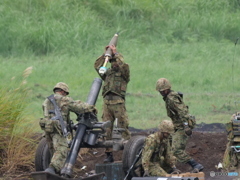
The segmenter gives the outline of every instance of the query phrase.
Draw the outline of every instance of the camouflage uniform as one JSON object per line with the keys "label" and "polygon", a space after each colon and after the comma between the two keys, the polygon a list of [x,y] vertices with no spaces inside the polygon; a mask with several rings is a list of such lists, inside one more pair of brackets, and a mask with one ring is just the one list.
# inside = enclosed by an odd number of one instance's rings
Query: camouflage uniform
{"label": "camouflage uniform", "polygon": [[[113,58],[119,66],[119,70],[115,71],[113,68],[109,68],[105,74],[101,74],[100,75],[99,70],[103,65],[105,60],[104,55],[100,56],[95,62],[94,67],[97,72],[102,79],[103,79],[104,83],[102,90],[102,95],[104,99],[103,110],[102,121],[106,121],[110,120],[112,122],[112,126],[111,127],[107,129],[107,135],[106,139],[108,140],[112,139],[112,134],[113,126],[115,119],[119,120],[117,125],[119,128],[123,128],[126,130],[122,133],[122,137],[126,140],[130,139],[131,135],[129,130],[128,129],[128,116],[126,112],[125,103],[125,98],[127,87],[127,85],[130,80],[130,75],[129,66],[128,64],[124,62],[123,57],[121,54],[116,53]],[[113,150],[111,149],[107,149],[106,152],[110,152]]]}
{"label": "camouflage uniform", "polygon": [[189,116],[188,108],[184,103],[182,99],[182,94],[175,92],[171,89],[171,85],[169,81],[165,78],[159,78],[156,84],[156,89],[163,97],[164,102],[165,100],[166,111],[167,109],[167,114],[172,120],[174,126],[175,132],[173,135],[172,139],[172,143],[174,154],[178,160],[180,162],[189,164],[193,169],[192,172],[197,172],[202,171],[204,167],[200,164],[198,163],[187,154],[185,150],[188,137],[192,135],[192,130],[196,124],[195,117],[190,115]]}
{"label": "camouflage uniform", "polygon": [[238,153],[235,152],[234,149],[231,149],[231,146],[240,146],[240,125],[240,121],[238,117],[238,119],[235,117],[240,115],[240,113],[235,113],[237,114],[233,114],[230,120],[231,121],[226,124],[227,136],[228,142],[226,146],[226,148],[223,159],[223,167],[227,170],[238,170],[240,174],[240,152]]}
{"label": "camouflage uniform", "polygon": [[[49,167],[53,167],[56,171],[58,173],[59,173],[65,162],[68,150],[68,146],[66,138],[62,135],[62,132],[60,124],[58,120],[51,120],[51,118],[56,115],[54,113],[50,113],[54,109],[54,105],[50,102],[48,98],[42,103],[44,118],[40,118],[40,125],[45,132],[45,135],[50,151],[53,155]],[[94,106],[90,105],[79,100],[74,101],[72,98],[55,93],[54,96],[56,103],[61,110],[61,113],[64,121],[68,126],[70,123],[70,112],[81,113],[87,112],[91,112],[95,110]]]}
{"label": "camouflage uniform", "polygon": [[180,162],[187,163],[191,158],[186,152],[185,150],[188,137],[185,133],[184,128],[184,122],[188,123],[191,118],[190,117],[187,106],[184,103],[181,96],[178,93],[171,90],[169,94],[162,99],[164,99],[167,112],[167,115],[171,118],[174,125],[175,130],[175,134],[173,135],[172,140],[174,154]]}
{"label": "camouflage uniform", "polygon": [[160,140],[160,133],[162,132],[157,132],[155,133],[150,135],[146,138],[142,155],[142,166],[143,164],[144,171],[149,171],[149,175],[152,176],[164,176],[170,172],[175,166],[175,163],[176,159],[173,155],[171,149],[170,143],[168,138]]}

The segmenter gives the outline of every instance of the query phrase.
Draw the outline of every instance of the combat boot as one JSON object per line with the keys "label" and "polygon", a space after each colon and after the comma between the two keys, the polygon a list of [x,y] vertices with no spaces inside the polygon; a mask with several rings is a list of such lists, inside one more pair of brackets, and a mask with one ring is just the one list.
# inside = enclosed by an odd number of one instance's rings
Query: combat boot
{"label": "combat boot", "polygon": [[112,152],[106,152],[107,157],[104,159],[104,163],[110,163],[114,162],[113,156]]}
{"label": "combat boot", "polygon": [[195,173],[197,173],[203,170],[204,169],[203,165],[202,165],[198,163],[193,159],[189,160],[187,163],[193,168],[192,172]]}
{"label": "combat boot", "polygon": [[56,174],[55,169],[52,167],[47,167],[49,168],[45,169],[45,173],[46,172],[53,174]]}

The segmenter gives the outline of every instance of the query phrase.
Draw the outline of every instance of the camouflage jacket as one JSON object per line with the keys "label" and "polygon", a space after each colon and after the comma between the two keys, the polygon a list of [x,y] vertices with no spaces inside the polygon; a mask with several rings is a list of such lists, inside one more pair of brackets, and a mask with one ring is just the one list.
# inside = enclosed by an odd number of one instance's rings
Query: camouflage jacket
{"label": "camouflage jacket", "polygon": [[226,127],[228,141],[234,142],[232,141],[239,142],[240,142],[240,120],[236,118],[237,115],[238,117],[240,113],[238,112],[237,114],[233,114],[231,117],[230,122],[226,123],[225,127]]}
{"label": "camouflage jacket", "polygon": [[[70,123],[70,112],[79,113],[91,112],[94,110],[94,106],[88,104],[79,100],[74,101],[73,99],[67,96],[63,96],[59,94],[54,94],[54,96],[56,103],[61,110],[61,113],[64,121],[68,124]],[[54,116],[56,115],[54,114],[49,112],[53,111],[54,113],[54,105],[50,102],[51,101],[47,98],[43,103],[42,105],[44,118],[49,120],[50,119]]]}
{"label": "camouflage jacket", "polygon": [[158,132],[155,133],[150,135],[146,138],[142,155],[142,164],[145,171],[148,170],[149,170],[149,165],[150,165],[157,162],[160,164],[161,157],[164,157],[165,163],[169,165],[170,167],[174,167],[175,165],[175,157],[173,156],[173,152],[171,151],[171,147],[169,141],[169,139],[166,139],[160,140],[160,133]]}
{"label": "camouflage jacket", "polygon": [[95,69],[104,82],[102,93],[103,97],[105,97],[107,93],[111,92],[123,98],[124,100],[127,88],[127,85],[130,80],[130,75],[129,66],[128,64],[124,62],[123,57],[121,54],[118,54],[114,56],[114,57],[119,66],[120,70],[118,71],[113,71],[112,68],[108,68],[106,73],[102,75],[100,74],[99,74],[99,70],[103,65],[105,60],[104,55],[100,56],[95,62],[94,67]]}
{"label": "camouflage jacket", "polygon": [[235,115],[237,114],[233,114],[231,117],[230,122],[226,123],[225,127],[226,127],[228,141],[232,141],[234,137],[233,130],[233,120],[235,119]]}
{"label": "camouflage jacket", "polygon": [[177,92],[173,91],[171,91],[167,96],[162,99],[164,99],[167,112],[167,115],[172,119],[174,126],[175,129],[183,129],[183,123],[188,121],[190,118],[190,117],[187,106],[184,103],[182,98]]}

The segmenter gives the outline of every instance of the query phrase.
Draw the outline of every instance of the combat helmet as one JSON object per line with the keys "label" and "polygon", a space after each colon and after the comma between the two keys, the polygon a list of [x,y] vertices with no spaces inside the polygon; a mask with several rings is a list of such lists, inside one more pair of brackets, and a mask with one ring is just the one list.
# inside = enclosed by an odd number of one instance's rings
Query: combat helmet
{"label": "combat helmet", "polygon": [[62,82],[60,82],[58,83],[54,86],[53,91],[57,88],[59,88],[66,92],[68,96],[69,92],[69,88],[67,84]]}
{"label": "combat helmet", "polygon": [[162,78],[158,79],[158,80],[156,84],[156,90],[159,91],[163,91],[167,89],[171,89],[171,85],[169,81],[170,80],[168,80],[165,78]]}
{"label": "combat helmet", "polygon": [[163,120],[159,125],[158,127],[161,132],[166,132],[171,134],[174,133],[174,126],[171,120]]}

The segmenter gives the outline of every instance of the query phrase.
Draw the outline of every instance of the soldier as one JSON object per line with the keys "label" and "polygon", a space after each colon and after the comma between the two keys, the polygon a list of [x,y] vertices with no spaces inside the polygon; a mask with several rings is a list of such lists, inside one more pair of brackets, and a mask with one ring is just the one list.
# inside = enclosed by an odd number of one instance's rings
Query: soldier
{"label": "soldier", "polygon": [[[54,112],[54,106],[52,102],[47,98],[42,105],[44,118],[41,118],[39,122],[42,130],[44,130],[49,149],[52,155],[53,155],[49,166],[45,171],[55,174],[56,173],[60,174],[60,171],[63,166],[67,156],[68,148],[67,138],[64,137],[59,120],[54,120],[50,119],[57,115]],[[70,124],[70,112],[78,113],[93,112],[96,114],[97,111],[94,106],[88,104],[79,100],[74,101],[73,99],[67,96],[69,93],[69,89],[68,85],[62,82],[58,82],[53,89],[54,95],[54,99],[57,105],[61,112],[61,115],[64,121],[65,125],[69,128]],[[72,137],[67,137],[70,138]]]}
{"label": "soldier", "polygon": [[240,148],[240,112],[235,113],[237,114],[233,114],[230,120],[231,121],[226,124],[227,136],[228,142],[226,146],[226,148],[223,159],[223,167],[227,170],[238,170],[240,174],[240,152],[236,152],[240,150],[237,146],[239,146]]}
{"label": "soldier", "polygon": [[178,174],[182,172],[175,167],[176,160],[176,157],[174,157],[171,148],[169,140],[169,135],[173,133],[174,133],[174,128],[173,123],[169,120],[164,120],[160,123],[159,127],[159,131],[155,133],[150,135],[146,138],[142,155],[142,163],[144,170],[144,177],[147,176],[166,176],[167,173]]}
{"label": "soldier", "polygon": [[[118,128],[123,128],[126,130],[122,132],[122,137],[126,140],[130,139],[131,135],[128,129],[128,116],[126,112],[125,103],[125,98],[127,87],[127,85],[130,80],[130,76],[129,65],[124,62],[123,56],[119,53],[114,45],[109,45],[111,46],[106,46],[105,51],[109,48],[111,49],[112,57],[109,61],[111,64],[111,68],[107,69],[106,73],[102,74],[99,73],[99,69],[103,66],[105,60],[104,55],[100,56],[95,62],[94,67],[97,72],[104,82],[102,93],[104,103],[103,104],[103,112],[102,119],[104,122],[109,120],[112,122],[112,126],[107,129],[106,140],[112,139],[112,133],[114,121],[117,120],[117,124]],[[104,163],[114,162],[112,151],[112,148],[106,148],[105,152],[106,154],[106,159],[104,159]]]}
{"label": "soldier", "polygon": [[175,132],[173,135],[172,139],[172,143],[174,154],[179,162],[189,164],[193,169],[192,173],[193,172],[197,172],[202,171],[204,167],[200,164],[198,163],[187,154],[185,150],[187,141],[190,135],[191,137],[192,133],[192,130],[194,127],[196,123],[195,121],[195,117],[190,115],[188,109],[188,108],[184,103],[180,93],[171,90],[171,86],[170,82],[166,79],[165,78],[161,78],[157,81],[156,85],[156,89],[163,97],[164,102],[165,100],[166,111],[167,109],[167,114],[172,120],[174,127]]}

